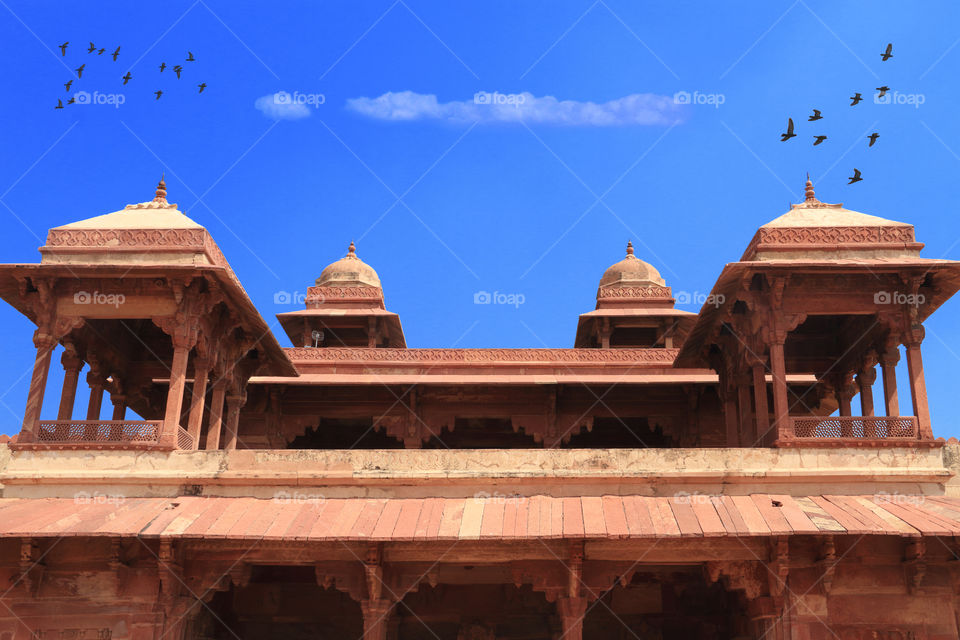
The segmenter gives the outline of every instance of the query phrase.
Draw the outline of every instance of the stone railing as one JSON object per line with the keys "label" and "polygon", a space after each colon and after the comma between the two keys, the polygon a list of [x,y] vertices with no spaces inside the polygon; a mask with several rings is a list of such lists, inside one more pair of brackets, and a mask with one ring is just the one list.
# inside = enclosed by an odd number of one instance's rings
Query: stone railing
{"label": "stone railing", "polygon": [[191,450],[195,449],[193,438],[186,429],[179,426],[177,436],[177,445],[179,450]]}
{"label": "stone railing", "polygon": [[778,444],[785,445],[837,444],[858,446],[879,444],[884,445],[900,445],[921,441],[917,418],[913,416],[846,416],[836,417],[796,416],[790,418],[787,427],[781,434]]}
{"label": "stone railing", "polygon": [[160,444],[162,421],[71,420],[57,420],[53,421],[40,421],[36,435],[31,443],[17,443],[20,447],[28,445],[35,447],[54,446],[93,448],[157,448]]}

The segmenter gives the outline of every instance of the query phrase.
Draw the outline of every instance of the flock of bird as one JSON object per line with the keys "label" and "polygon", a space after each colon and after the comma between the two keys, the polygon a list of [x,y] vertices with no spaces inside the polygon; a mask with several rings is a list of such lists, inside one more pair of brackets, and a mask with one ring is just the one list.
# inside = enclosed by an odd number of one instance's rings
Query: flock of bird
{"label": "flock of bird", "polygon": [[[100,56],[106,52],[106,48],[99,48],[91,41],[86,51],[88,55],[93,54]],[[65,104],[60,98],[54,109],[62,109],[76,101],[76,97],[70,97]],[[179,81],[184,70],[183,65],[177,64],[170,67]],[[70,42],[66,41],[58,46],[61,51],[61,56],[65,58]],[[82,79],[83,73],[86,67],[86,61],[75,70],[77,79]],[[120,55],[121,46],[118,46],[110,55],[115,63]],[[128,70],[125,75],[121,77],[124,86],[134,77]],[[196,60],[192,52],[188,51],[184,62],[195,62]],[[69,93],[75,79],[71,78],[68,82],[64,83],[65,90]],[[158,69],[162,74],[169,67],[165,62],[161,62]],[[162,89],[153,92],[155,100],[159,100],[163,93]],[[201,94],[207,86],[204,81],[197,85]]]}
{"label": "flock of bird", "polygon": [[[794,132],[794,123],[792,118],[788,118],[787,132],[780,134],[781,142],[785,142],[796,136]],[[893,57],[893,44],[889,42],[881,57],[882,61],[886,61]],[[861,172],[857,168],[853,168],[854,175],[849,177],[849,185],[863,180]],[[823,119],[821,111],[817,109],[813,109],[813,114],[808,117],[809,123]],[[849,98],[851,101],[850,106],[855,106],[862,101],[862,94],[857,92]],[[883,98],[891,88],[885,85],[875,88],[879,92],[876,98]],[[869,140],[868,147],[873,147],[877,140],[880,134],[876,132],[872,132],[867,138]],[[814,135],[813,147],[819,145],[829,138],[825,135]]]}

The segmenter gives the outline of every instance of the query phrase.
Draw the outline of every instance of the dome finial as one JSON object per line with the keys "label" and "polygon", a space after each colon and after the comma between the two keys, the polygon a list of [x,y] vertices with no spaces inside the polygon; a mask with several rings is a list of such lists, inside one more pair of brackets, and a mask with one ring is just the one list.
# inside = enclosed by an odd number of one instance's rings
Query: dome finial
{"label": "dome finial", "polygon": [[347,257],[357,258],[356,257],[356,249],[354,241],[351,240],[350,244],[348,248],[348,253]]}
{"label": "dome finial", "polygon": [[816,201],[814,189],[813,184],[810,178],[809,172],[807,172],[807,178],[805,186],[805,201],[808,202]]}
{"label": "dome finial", "polygon": [[632,241],[628,240],[626,252],[627,257],[635,255],[634,254],[634,249],[632,243]]}
{"label": "dome finial", "polygon": [[166,197],[167,193],[166,190],[165,177],[165,173],[163,173],[157,187],[154,200],[156,202],[161,202],[166,203]]}

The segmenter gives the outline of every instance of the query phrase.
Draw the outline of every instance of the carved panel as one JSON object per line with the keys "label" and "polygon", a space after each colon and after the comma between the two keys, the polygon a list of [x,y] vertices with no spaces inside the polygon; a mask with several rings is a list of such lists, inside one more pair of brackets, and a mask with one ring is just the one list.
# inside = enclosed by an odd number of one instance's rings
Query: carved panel
{"label": "carved panel", "polygon": [[673,363],[679,349],[463,349],[398,349],[389,348],[379,349],[357,348],[313,348],[296,347],[284,349],[291,360],[345,362],[471,363],[523,362],[552,363],[605,363],[609,362],[630,364],[637,363]]}

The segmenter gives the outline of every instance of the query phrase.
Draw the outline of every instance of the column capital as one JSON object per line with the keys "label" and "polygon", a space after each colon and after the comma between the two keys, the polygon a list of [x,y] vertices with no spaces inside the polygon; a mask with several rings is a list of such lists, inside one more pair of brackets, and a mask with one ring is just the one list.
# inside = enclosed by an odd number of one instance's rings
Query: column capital
{"label": "column capital", "polygon": [[64,346],[64,350],[61,356],[61,362],[65,371],[72,372],[78,372],[83,365],[83,361],[77,353],[75,346],[71,343],[66,343]]}

